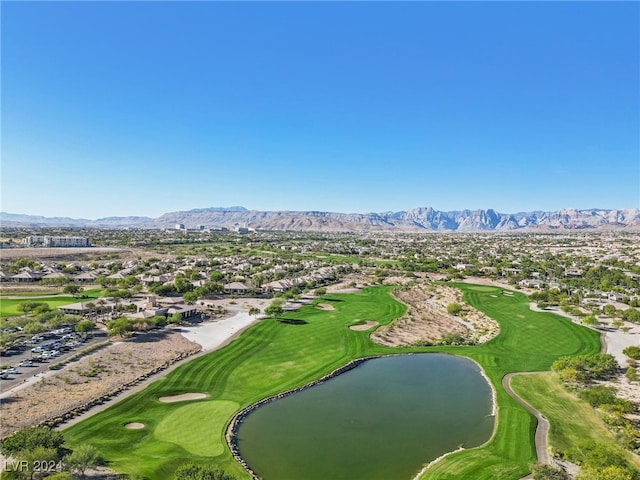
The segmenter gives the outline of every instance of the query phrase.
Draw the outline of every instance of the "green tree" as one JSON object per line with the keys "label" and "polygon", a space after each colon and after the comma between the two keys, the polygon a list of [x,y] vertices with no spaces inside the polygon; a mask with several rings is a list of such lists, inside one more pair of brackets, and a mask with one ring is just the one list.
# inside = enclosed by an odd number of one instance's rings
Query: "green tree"
{"label": "green tree", "polygon": [[102,464],[103,460],[96,448],[89,444],[81,444],[70,454],[64,458],[64,464],[73,472],[77,472],[83,479],[86,470],[94,468]]}
{"label": "green tree", "polygon": [[75,325],[74,329],[76,333],[86,334],[88,332],[94,329],[95,327],[94,323],[89,320],[82,320]]}
{"label": "green tree", "polygon": [[259,308],[255,307],[251,307],[248,312],[249,315],[252,316],[256,316],[260,314],[261,312],[261,310]]}
{"label": "green tree", "polygon": [[224,274],[218,271],[212,271],[209,276],[209,280],[212,282],[221,282],[224,278]]}
{"label": "green tree", "polygon": [[274,300],[270,305],[265,308],[264,313],[269,316],[272,317],[276,318],[282,315],[284,311],[282,306],[282,302],[280,301]]}
{"label": "green tree", "polygon": [[23,302],[17,305],[17,310],[26,314],[33,312],[33,310],[38,309],[36,308],[44,306],[48,307],[47,303],[42,302],[26,301],[28,302]]}
{"label": "green tree", "polygon": [[63,293],[73,295],[71,296],[76,297],[80,294],[79,293],[84,289],[78,285],[72,284],[67,284],[63,289]]}
{"label": "green tree", "polygon": [[42,473],[42,466],[44,465],[48,466],[57,464],[60,458],[59,455],[59,450],[56,448],[47,448],[43,446],[37,446],[34,448],[20,451],[16,456],[19,460],[27,461],[28,465],[27,470],[29,474],[29,478],[33,479],[34,475]]}
{"label": "green tree", "polygon": [[591,467],[583,467],[575,480],[634,480],[634,475],[626,469],[622,467],[614,465],[611,465],[603,468]]}
{"label": "green tree", "polygon": [[167,318],[163,316],[159,315],[157,315],[149,319],[149,323],[157,327],[162,327],[166,326],[167,322]]}
{"label": "green tree", "polygon": [[194,289],[194,285],[185,277],[179,274],[174,281],[174,286],[175,290],[179,293],[184,293],[192,291]]}
{"label": "green tree", "polygon": [[49,304],[43,303],[32,310],[32,315],[37,316],[47,312],[51,311],[51,308]]}
{"label": "green tree", "polygon": [[584,400],[592,406],[596,408],[607,404],[613,405],[618,403],[617,400],[621,400],[616,397],[617,390],[614,386],[597,385],[592,387],[581,389],[577,392],[578,397]]}
{"label": "green tree", "polygon": [[552,364],[552,370],[556,371],[563,381],[572,383],[579,382],[588,382],[595,379],[602,379],[607,378],[616,373],[619,368],[617,361],[611,354],[597,354],[593,355],[581,355],[570,357],[561,357]]}
{"label": "green tree", "polygon": [[175,292],[176,291],[174,285],[170,283],[166,284],[157,284],[149,286],[149,291],[158,295],[164,296],[165,295],[169,295]]}
{"label": "green tree", "polygon": [[128,336],[133,329],[133,323],[128,318],[124,317],[119,317],[118,319],[112,320],[107,323],[107,332],[109,336]]}
{"label": "green tree", "polygon": [[640,346],[630,346],[623,349],[623,354],[630,358],[634,360],[640,360]]}
{"label": "green tree", "polygon": [[198,292],[196,291],[189,291],[183,294],[183,300],[188,304],[193,304],[197,301],[198,297]]}
{"label": "green tree", "polygon": [[182,315],[179,312],[175,312],[177,313],[174,313],[169,317],[168,322],[173,324],[180,325],[183,323],[183,319]]}
{"label": "green tree", "polygon": [[635,308],[629,308],[625,310],[624,310],[622,314],[622,317],[627,321],[636,323],[640,323],[640,310],[639,310]]}
{"label": "green tree", "polygon": [[0,450],[3,454],[13,456],[17,454],[21,451],[29,450],[33,450],[37,447],[42,447],[48,449],[61,449],[64,443],[64,438],[61,433],[48,427],[29,427],[16,432],[4,440],[0,446]]}
{"label": "green tree", "polygon": [[175,475],[176,480],[236,480],[236,478],[210,465],[201,465],[193,463],[189,463],[182,465],[176,470]]}
{"label": "green tree", "polygon": [[324,287],[319,287],[314,290],[314,295],[317,296],[325,295],[327,293],[327,289]]}
{"label": "green tree", "polygon": [[628,367],[628,368],[625,374],[626,377],[629,382],[637,382],[638,380],[638,376],[637,369],[634,367]]}
{"label": "green tree", "polygon": [[591,314],[582,318],[582,323],[586,325],[593,326],[597,326],[601,324],[598,320],[595,315]]}
{"label": "green tree", "polygon": [[624,469],[628,464],[623,454],[603,444],[592,441],[588,441],[577,444],[573,447],[569,455],[574,458],[579,465],[591,467],[595,469],[601,469],[610,466],[616,466]]}
{"label": "green tree", "polygon": [[34,334],[41,333],[47,330],[47,328],[44,324],[37,321],[32,321],[24,325],[23,329],[23,333],[28,334]]}

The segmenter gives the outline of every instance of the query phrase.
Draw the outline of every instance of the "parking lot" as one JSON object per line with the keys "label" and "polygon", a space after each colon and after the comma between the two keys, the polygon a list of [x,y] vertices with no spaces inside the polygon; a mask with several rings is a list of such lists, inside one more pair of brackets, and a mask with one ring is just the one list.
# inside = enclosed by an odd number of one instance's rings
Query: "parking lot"
{"label": "parking lot", "polygon": [[107,336],[104,332],[97,330],[90,332],[85,336],[74,333],[69,327],[63,327],[56,330],[26,337],[12,348],[2,352],[0,359],[0,392],[4,392],[24,382],[33,376],[49,370],[50,366],[65,360],[79,351],[92,345],[106,340]]}

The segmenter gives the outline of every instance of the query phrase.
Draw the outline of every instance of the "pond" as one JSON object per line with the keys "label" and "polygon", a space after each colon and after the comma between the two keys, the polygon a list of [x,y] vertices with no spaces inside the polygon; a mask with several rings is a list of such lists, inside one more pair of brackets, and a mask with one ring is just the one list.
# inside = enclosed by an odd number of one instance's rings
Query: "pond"
{"label": "pond", "polygon": [[415,354],[383,357],[367,360],[355,368],[314,386],[260,406],[248,415],[238,429],[237,442],[239,453],[253,471],[264,480],[393,480],[410,479],[426,464],[447,452],[480,445],[490,438],[494,426],[492,390],[477,364],[465,358],[441,354]]}

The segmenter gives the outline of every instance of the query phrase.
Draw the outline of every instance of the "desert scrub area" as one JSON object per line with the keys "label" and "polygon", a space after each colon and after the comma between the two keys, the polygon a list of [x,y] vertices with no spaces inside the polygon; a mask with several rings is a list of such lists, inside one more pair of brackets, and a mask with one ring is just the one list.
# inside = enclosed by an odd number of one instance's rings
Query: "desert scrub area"
{"label": "desert scrub area", "polygon": [[50,421],[57,424],[68,412],[79,413],[91,404],[98,403],[105,398],[113,395],[177,361],[200,351],[201,347],[175,332],[163,332],[138,335],[126,341],[118,342],[108,348],[70,364],[61,370],[36,382],[28,387],[16,391],[9,396],[1,400],[2,420],[0,427],[0,437],[4,438],[16,430]]}
{"label": "desert scrub area", "polygon": [[458,289],[444,285],[429,284],[401,287],[392,292],[396,299],[408,306],[407,314],[390,324],[375,331],[371,337],[377,343],[388,346],[424,346],[442,344],[470,344],[486,342],[497,335],[499,328],[496,321],[462,301],[462,292]]}

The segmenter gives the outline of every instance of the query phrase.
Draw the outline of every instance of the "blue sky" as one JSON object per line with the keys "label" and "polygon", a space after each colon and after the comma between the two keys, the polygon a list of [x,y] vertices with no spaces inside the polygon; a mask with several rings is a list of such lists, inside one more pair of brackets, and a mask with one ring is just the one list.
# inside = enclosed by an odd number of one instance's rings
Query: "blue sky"
{"label": "blue sky", "polygon": [[492,208],[505,213],[566,208],[640,208],[640,6],[639,2],[21,2],[1,2],[2,105],[2,212],[93,218],[116,215],[157,216],[165,212],[212,206],[240,205],[256,210],[321,210],[343,212],[399,211],[426,205],[442,210]]}

